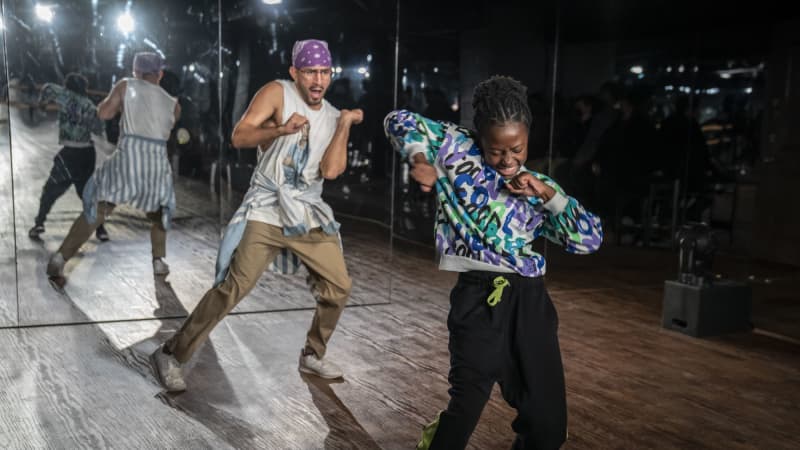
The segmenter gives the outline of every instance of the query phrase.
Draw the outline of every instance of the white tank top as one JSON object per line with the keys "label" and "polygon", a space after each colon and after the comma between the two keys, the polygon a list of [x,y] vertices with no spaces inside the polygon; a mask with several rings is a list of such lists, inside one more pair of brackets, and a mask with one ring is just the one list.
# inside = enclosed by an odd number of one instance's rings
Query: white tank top
{"label": "white tank top", "polygon": [[[294,112],[307,118],[309,122],[308,141],[308,157],[302,172],[302,178],[305,183],[310,184],[322,180],[319,166],[323,156],[334,135],[340,114],[339,110],[323,99],[322,107],[318,110],[311,109],[298,92],[294,82],[286,80],[278,80],[283,88],[283,106],[282,119],[284,124]],[[259,151],[259,158],[256,170],[274,182],[278,187],[287,184],[286,170],[284,165],[292,159],[292,151],[300,142],[303,137],[301,131],[297,133],[278,137],[266,151]],[[271,208],[261,208],[251,210],[248,220],[255,220],[279,226],[281,225],[278,212]],[[318,226],[308,213],[307,225],[311,228]]]}
{"label": "white tank top", "polygon": [[126,78],[127,83],[124,100],[122,117],[120,122],[122,133],[135,135],[167,141],[175,122],[175,107],[177,99],[169,95],[164,89],[157,85],[146,81],[134,78]]}

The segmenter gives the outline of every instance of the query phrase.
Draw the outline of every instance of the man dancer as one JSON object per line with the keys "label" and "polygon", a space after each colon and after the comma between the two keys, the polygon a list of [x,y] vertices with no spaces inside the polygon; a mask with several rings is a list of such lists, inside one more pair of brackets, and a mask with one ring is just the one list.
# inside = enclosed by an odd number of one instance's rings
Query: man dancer
{"label": "man dancer", "polygon": [[88,181],[83,196],[84,212],[76,219],[58,251],[52,255],[47,267],[47,275],[58,285],[64,285],[63,270],[66,261],[74,255],[95,229],[103,223],[116,205],[125,203],[144,211],[152,222],[151,233],[153,267],[155,275],[165,275],[169,273],[169,267],[163,259],[166,253],[166,233],[175,204],[172,175],[167,157],[166,143],[172,128],[180,113],[180,107],[176,99],[163,90],[158,84],[163,74],[163,59],[156,53],[142,52],[135,55],[133,63],[133,78],[126,78],[117,83],[107,97],[98,105],[97,112],[100,119],[109,120],[121,111],[121,134],[116,150]]}
{"label": "man dancer", "polygon": [[236,148],[260,147],[259,160],[243,203],[226,229],[218,256],[216,284],[204,297],[179,330],[150,356],[154,371],[162,385],[169,391],[185,391],[181,364],[186,363],[205,340],[215,326],[253,287],[266,268],[283,252],[289,251],[307,267],[310,274],[310,286],[318,304],[299,361],[299,370],[330,379],[342,377],[341,369],[324,357],[327,343],[333,332],[349,295],[351,287],[338,234],[339,225],[334,219],[332,210],[321,198],[323,180],[336,178],[346,169],[348,137],[351,125],[361,123],[364,117],[361,110],[338,110],[323,98],[332,78],[331,57],[326,42],[312,39],[294,43],[289,71],[293,81],[279,80],[268,83],[258,91],[244,115],[234,129],[232,140]]}
{"label": "man dancer", "polygon": [[[36,240],[45,231],[44,224],[47,216],[56,200],[60,197],[74,184],[77,196],[82,199],[83,189],[95,169],[96,154],[91,134],[101,135],[104,131],[103,122],[98,118],[96,107],[88,97],[88,79],[77,73],[70,73],[65,78],[63,87],[50,83],[44,84],[39,99],[39,104],[43,106],[53,101],[59,106],[59,144],[63,146],[54,159],[53,166],[41,194],[39,210],[34,222],[34,226],[29,230],[29,237]],[[109,239],[106,231],[101,224],[96,231],[97,238],[103,242]]]}

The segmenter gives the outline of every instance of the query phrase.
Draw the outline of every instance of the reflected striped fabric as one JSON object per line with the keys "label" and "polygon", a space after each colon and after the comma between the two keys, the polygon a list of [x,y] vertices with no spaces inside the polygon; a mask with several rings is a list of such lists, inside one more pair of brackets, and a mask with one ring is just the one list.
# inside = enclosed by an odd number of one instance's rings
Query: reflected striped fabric
{"label": "reflected striped fabric", "polygon": [[84,190],[84,213],[91,224],[96,220],[97,202],[104,201],[119,205],[126,204],[146,212],[155,212],[162,208],[162,219],[165,229],[169,228],[170,220],[175,209],[175,197],[171,170],[167,156],[166,141],[134,135],[124,135],[119,140],[116,151],[97,169]]}

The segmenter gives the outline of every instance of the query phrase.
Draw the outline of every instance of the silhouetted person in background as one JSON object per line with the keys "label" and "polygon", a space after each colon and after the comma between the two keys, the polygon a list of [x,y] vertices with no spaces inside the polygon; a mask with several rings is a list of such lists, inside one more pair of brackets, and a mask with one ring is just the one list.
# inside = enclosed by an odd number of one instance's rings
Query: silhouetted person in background
{"label": "silhouetted person in background", "polygon": [[[561,118],[565,123],[558,132],[560,136],[554,157],[553,166],[551,174],[555,177],[564,180],[563,184],[567,190],[575,190],[576,188],[571,177],[572,161],[579,148],[585,139],[592,121],[595,101],[591,95],[584,94],[571,101],[571,107],[568,114]],[[541,172],[544,168],[533,167]]]}
{"label": "silhouetted person in background", "polygon": [[558,156],[571,160],[576,154],[578,150],[585,140],[592,122],[595,102],[594,98],[588,94],[583,94],[575,99],[573,106],[573,112],[570,123],[567,128],[565,137],[562,141],[563,145],[560,147]]}
{"label": "silhouetted person in background", "polygon": [[601,145],[608,145],[610,131],[614,126],[619,118],[619,100],[621,96],[621,89],[616,83],[606,82],[601,86],[590,124],[585,137],[575,154],[570,169],[569,183],[578,196],[586,197],[586,203],[602,214],[607,212],[600,203],[604,200],[596,191],[596,181],[598,165],[597,160]]}
{"label": "silhouetted person in background", "polygon": [[586,134],[585,138],[579,147],[575,155],[573,162],[574,166],[584,166],[589,165],[594,161],[598,151],[600,143],[607,131],[613,127],[619,118],[619,114],[621,91],[620,87],[616,83],[610,82],[606,82],[601,87],[599,92],[597,110],[593,112],[593,116]]}
{"label": "silhouetted person in background", "polygon": [[[694,115],[687,96],[681,96],[676,99],[674,112],[662,122],[660,133],[664,149],[662,160],[658,162],[665,176],[670,179],[680,179],[682,197],[698,199],[704,190],[705,179],[711,166],[705,139]],[[698,220],[703,207],[697,206],[688,208],[687,216]]]}
{"label": "silhouetted person in background", "polygon": [[614,167],[610,170],[614,184],[616,204],[615,213],[638,219],[641,213],[642,204],[647,194],[649,177],[653,170],[652,158],[658,154],[655,150],[657,143],[654,129],[643,110],[643,98],[635,93],[629,93],[624,95],[620,103],[620,119],[618,123],[617,151],[613,161]]}

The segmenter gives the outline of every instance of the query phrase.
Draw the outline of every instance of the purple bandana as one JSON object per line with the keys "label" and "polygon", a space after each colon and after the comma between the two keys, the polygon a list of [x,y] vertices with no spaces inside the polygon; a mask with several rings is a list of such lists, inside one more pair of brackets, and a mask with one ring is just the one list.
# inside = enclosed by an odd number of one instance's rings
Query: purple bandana
{"label": "purple bandana", "polygon": [[327,42],[314,39],[296,41],[292,50],[292,62],[294,67],[298,69],[314,66],[331,67],[332,63],[331,56],[329,51]]}

